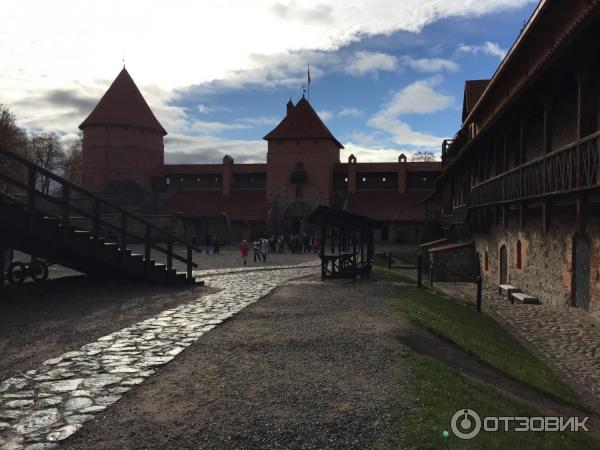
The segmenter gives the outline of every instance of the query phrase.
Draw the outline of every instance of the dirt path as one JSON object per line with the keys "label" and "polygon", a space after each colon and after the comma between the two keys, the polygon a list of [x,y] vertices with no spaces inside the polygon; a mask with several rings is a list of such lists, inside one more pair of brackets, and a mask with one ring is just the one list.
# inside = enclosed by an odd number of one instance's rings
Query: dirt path
{"label": "dirt path", "polygon": [[184,286],[175,287],[148,285],[137,283],[98,281],[82,276],[76,276],[49,280],[43,284],[28,283],[24,285],[5,287],[0,298],[0,381],[38,366],[44,361],[80,347],[100,337],[123,328],[171,307],[187,302],[211,292],[209,288]]}
{"label": "dirt path", "polygon": [[389,399],[406,389],[406,378],[396,361],[395,353],[404,347],[396,338],[399,327],[398,315],[390,314],[389,304],[393,293],[392,284],[375,276],[371,281],[355,283],[344,281],[321,284],[313,277],[285,285],[205,335],[147,381],[127,394],[117,403],[86,424],[82,430],[64,442],[64,448],[266,448],[370,448],[382,442],[388,430]]}

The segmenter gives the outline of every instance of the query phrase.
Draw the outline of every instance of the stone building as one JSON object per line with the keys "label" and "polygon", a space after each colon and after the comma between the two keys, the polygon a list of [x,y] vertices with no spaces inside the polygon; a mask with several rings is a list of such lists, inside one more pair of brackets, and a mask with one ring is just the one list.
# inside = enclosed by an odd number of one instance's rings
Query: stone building
{"label": "stone building", "polygon": [[427,224],[427,210],[423,200],[433,192],[434,180],[441,171],[441,162],[407,162],[405,155],[399,155],[398,161],[387,163],[359,163],[353,154],[346,163],[340,162],[340,151],[343,147],[322,121],[305,97],[294,105],[291,100],[287,104],[284,117],[278,125],[263,138],[267,141],[267,162],[259,164],[237,164],[231,156],[224,156],[222,164],[164,164],[163,138],[167,133],[155,117],[128,73],[124,68],[81,127],[83,134],[84,186],[130,205],[142,206],[144,212],[177,218],[181,232],[188,237],[218,234],[223,239],[237,239],[267,234],[297,233],[310,231],[306,218],[318,205],[326,205],[365,215],[385,222],[386,228],[378,232],[377,239],[381,241],[419,242],[436,231]]}
{"label": "stone building", "polygon": [[490,80],[467,81],[465,91],[462,126],[453,139],[443,143],[443,172],[437,182],[436,198],[442,206],[442,218],[453,241],[472,242],[478,255],[484,284],[492,288],[501,283],[510,283],[543,302],[558,307],[574,306],[591,312],[600,311],[600,8],[597,1],[574,0],[570,2],[541,1],[516,41]]}

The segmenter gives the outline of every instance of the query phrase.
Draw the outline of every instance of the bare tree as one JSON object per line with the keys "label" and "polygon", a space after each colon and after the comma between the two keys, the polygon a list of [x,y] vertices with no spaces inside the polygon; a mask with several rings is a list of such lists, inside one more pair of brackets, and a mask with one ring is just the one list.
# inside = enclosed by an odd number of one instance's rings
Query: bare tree
{"label": "bare tree", "polygon": [[[57,135],[53,133],[43,133],[33,137],[30,142],[30,155],[33,162],[39,166],[49,171],[53,172],[62,167],[64,162],[65,154],[63,147]],[[40,175],[36,181],[41,191],[46,194],[50,194],[51,179],[45,175]]]}
{"label": "bare tree", "polygon": [[[24,157],[28,157],[28,137],[24,130],[17,126],[14,114],[4,105],[0,104],[0,147],[18,154]],[[26,176],[23,167],[0,155],[0,174],[9,177],[14,180],[24,182]],[[0,190],[6,192],[10,183],[0,177]]]}
{"label": "bare tree", "polygon": [[63,176],[68,180],[80,186],[82,182],[82,137],[80,132],[79,138],[68,146],[65,152],[63,163]]}
{"label": "bare tree", "polygon": [[433,152],[429,151],[418,151],[412,156],[411,160],[414,162],[428,162],[435,161],[435,156]]}

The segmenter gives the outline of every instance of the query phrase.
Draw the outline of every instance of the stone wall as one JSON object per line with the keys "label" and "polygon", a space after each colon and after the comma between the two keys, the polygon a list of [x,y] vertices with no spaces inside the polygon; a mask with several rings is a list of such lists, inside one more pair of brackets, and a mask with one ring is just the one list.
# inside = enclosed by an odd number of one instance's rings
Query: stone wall
{"label": "stone wall", "polygon": [[[573,239],[577,233],[574,212],[570,209],[559,217],[555,217],[546,233],[542,230],[540,217],[529,218],[522,228],[514,218],[508,221],[506,228],[500,225],[491,228],[488,233],[475,234],[475,244],[481,263],[484,285],[498,286],[499,281],[500,247],[506,245],[508,258],[507,271],[508,282],[529,294],[538,297],[540,302],[560,308],[564,308],[573,304],[572,295],[573,259]],[[600,290],[600,220],[594,218],[587,220],[585,231],[590,238],[591,244],[590,271],[590,297],[589,312],[600,311],[598,297]],[[520,240],[521,246],[521,269],[517,263],[517,244]],[[485,267],[485,257],[486,251],[488,256],[488,268]]]}
{"label": "stone wall", "polygon": [[434,267],[434,281],[447,282],[474,282],[476,274],[474,246],[470,243],[469,245],[451,246],[442,250],[430,249],[430,262]]}

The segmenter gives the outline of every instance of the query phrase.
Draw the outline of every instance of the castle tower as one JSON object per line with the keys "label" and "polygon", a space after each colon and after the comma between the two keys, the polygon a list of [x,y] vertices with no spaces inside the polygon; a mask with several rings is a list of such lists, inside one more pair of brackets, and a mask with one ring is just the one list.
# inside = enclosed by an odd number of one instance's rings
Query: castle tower
{"label": "castle tower", "polygon": [[126,69],[124,67],[94,109],[79,127],[83,132],[82,152],[83,156],[83,186],[87,189],[97,192],[108,186],[112,182],[125,180],[134,182],[146,189],[150,188],[152,170],[164,164],[164,151],[163,138],[167,133],[156,118]]}
{"label": "castle tower", "polygon": [[268,140],[267,167],[267,200],[277,202],[286,219],[300,220],[318,206],[331,204],[333,193],[333,174],[334,164],[339,163],[340,149],[344,147],[332,134],[319,117],[308,101],[304,97],[295,105],[288,101],[286,117],[263,139]]}

